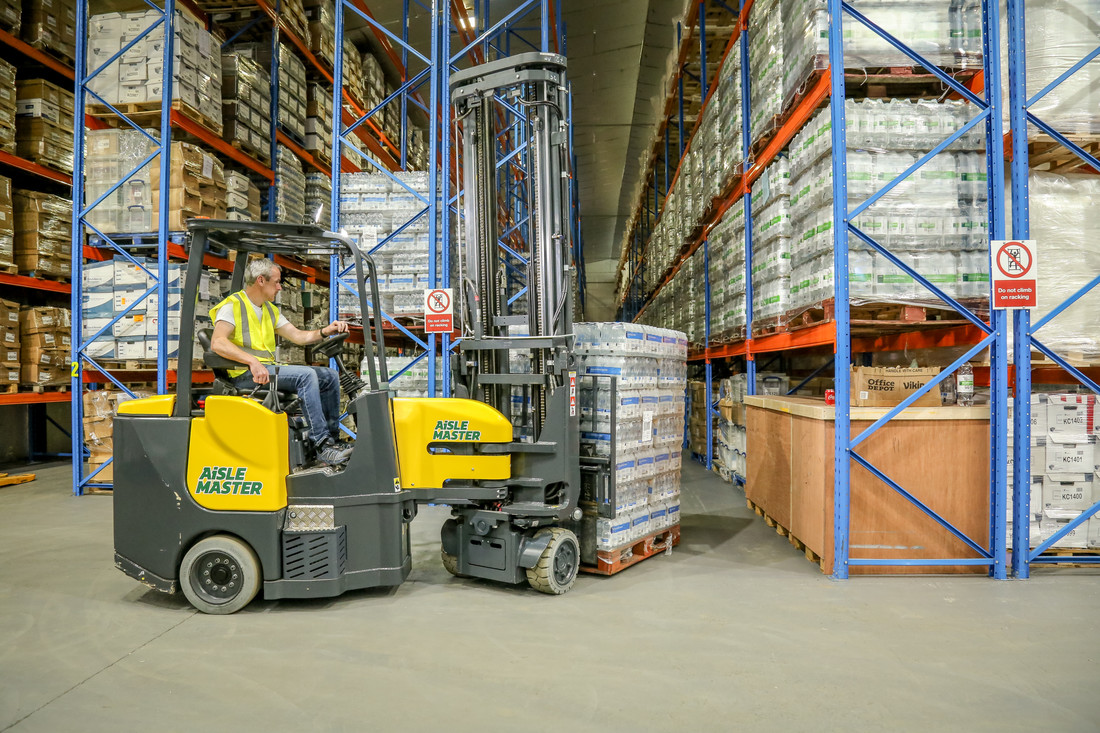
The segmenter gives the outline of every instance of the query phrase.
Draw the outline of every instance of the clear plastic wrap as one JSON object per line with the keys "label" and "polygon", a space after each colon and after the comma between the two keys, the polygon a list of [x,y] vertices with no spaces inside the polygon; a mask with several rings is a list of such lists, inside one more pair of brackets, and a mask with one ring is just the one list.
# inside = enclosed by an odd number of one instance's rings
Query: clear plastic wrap
{"label": "clear plastic wrap", "polygon": [[[1100,272],[1100,241],[1095,234],[1100,231],[1100,209],[1095,205],[1100,199],[1100,179],[1090,175],[1060,175],[1032,171],[1030,178],[1030,237],[1037,241],[1041,255],[1038,259],[1038,306],[1033,312],[1033,323],[1071,296]],[[1096,325],[1100,317],[1100,293],[1093,290],[1061,313],[1036,333],[1036,337],[1045,345],[1059,353],[1096,354],[1100,349]]]}
{"label": "clear plastic wrap", "polygon": [[[1032,97],[1100,45],[1100,0],[1060,0],[1052,3],[1030,3],[1027,8],[1025,23],[1026,55],[1026,95]],[[1030,112],[1064,134],[1100,133],[1100,64],[1094,62],[1087,64],[1029,108]],[[1009,104],[1007,52],[1002,52],[1002,89],[1005,123],[1009,118]],[[1001,35],[1003,48],[1007,49],[1007,11],[1005,1],[1001,0]],[[1037,129],[1030,127],[1029,135]]]}
{"label": "clear plastic wrap", "polygon": [[[933,66],[956,69],[980,67],[982,62],[981,0],[953,0],[946,2],[930,0],[856,0],[851,3],[853,7],[918,54]],[[828,64],[829,18],[825,0],[782,0],[784,69],[783,78],[783,100],[789,104],[814,70],[826,69]],[[845,69],[855,69],[914,65],[910,58],[891,46],[863,24],[844,14],[844,35]]]}
{"label": "clear plastic wrap", "polygon": [[773,129],[776,121],[783,108],[783,79],[785,67],[783,36],[785,11],[779,0],[765,0],[753,4],[749,14],[749,51],[750,107],[751,112],[750,127],[752,140],[758,140]]}
{"label": "clear plastic wrap", "polygon": [[[979,135],[966,135],[861,214],[853,224],[946,293],[958,299],[987,297],[988,288],[987,184],[984,155],[976,151],[982,143]],[[962,102],[846,101],[849,149],[847,156],[849,208],[854,208],[909,168],[920,156],[969,119],[970,110]],[[831,125],[828,107],[809,122],[791,143],[791,214],[793,226],[789,315],[794,316],[833,297],[833,243]],[[916,302],[943,305],[933,294],[853,235],[849,240],[849,289],[854,302]]]}

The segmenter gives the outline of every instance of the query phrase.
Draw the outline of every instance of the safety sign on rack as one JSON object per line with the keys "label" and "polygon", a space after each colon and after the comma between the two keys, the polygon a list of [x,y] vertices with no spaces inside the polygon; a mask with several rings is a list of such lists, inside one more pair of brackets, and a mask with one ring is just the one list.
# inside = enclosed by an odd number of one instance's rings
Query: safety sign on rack
{"label": "safety sign on rack", "polygon": [[451,333],[453,329],[453,304],[452,289],[446,288],[444,289],[431,289],[425,290],[425,333]]}
{"label": "safety sign on rack", "polygon": [[1036,249],[1034,240],[1016,240],[1014,241],[991,241],[991,251],[992,267],[991,279],[994,308],[1037,308],[1037,278]]}

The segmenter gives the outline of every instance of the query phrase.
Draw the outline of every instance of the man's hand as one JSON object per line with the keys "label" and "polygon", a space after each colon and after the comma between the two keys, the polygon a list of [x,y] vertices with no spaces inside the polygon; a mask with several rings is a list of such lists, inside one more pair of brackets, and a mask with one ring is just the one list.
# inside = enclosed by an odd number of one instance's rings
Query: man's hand
{"label": "man's hand", "polygon": [[332,322],[327,326],[319,330],[322,337],[335,335],[339,333],[347,333],[349,330],[349,323],[337,320]]}
{"label": "man's hand", "polygon": [[265,365],[255,358],[249,363],[249,367],[253,381],[258,385],[266,385],[270,380],[270,374]]}

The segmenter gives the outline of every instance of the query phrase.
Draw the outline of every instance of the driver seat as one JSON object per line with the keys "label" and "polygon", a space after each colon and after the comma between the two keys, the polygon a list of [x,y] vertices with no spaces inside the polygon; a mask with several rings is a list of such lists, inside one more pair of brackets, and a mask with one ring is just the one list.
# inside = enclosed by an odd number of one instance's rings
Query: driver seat
{"label": "driver seat", "polygon": [[[240,395],[241,391],[234,384],[234,380],[229,374],[230,369],[246,368],[245,364],[221,356],[212,350],[212,328],[197,329],[197,338],[203,350],[203,363],[213,371],[215,379],[212,394],[234,396]],[[280,403],[290,407],[292,402],[297,402],[297,396],[293,390],[277,389]],[[273,385],[261,386],[254,391],[249,390],[250,395],[265,401]]]}

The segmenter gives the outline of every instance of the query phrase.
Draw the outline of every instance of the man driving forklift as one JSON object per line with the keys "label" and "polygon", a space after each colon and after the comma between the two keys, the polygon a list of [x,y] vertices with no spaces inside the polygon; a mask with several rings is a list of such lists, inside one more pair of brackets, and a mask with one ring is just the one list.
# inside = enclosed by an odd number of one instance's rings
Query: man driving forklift
{"label": "man driving forklift", "polygon": [[211,309],[210,316],[214,325],[211,348],[217,355],[244,364],[247,368],[228,370],[237,390],[248,391],[277,380],[276,389],[296,393],[301,403],[318,460],[329,465],[339,465],[346,461],[352,450],[339,442],[340,392],[339,377],[336,370],[326,367],[303,365],[275,365],[276,335],[302,347],[320,342],[323,337],[348,332],[348,323],[336,320],[320,329],[304,331],[293,325],[274,304],[277,293],[282,290],[280,266],[268,258],[257,258],[250,261],[245,269],[243,290],[231,294]]}

